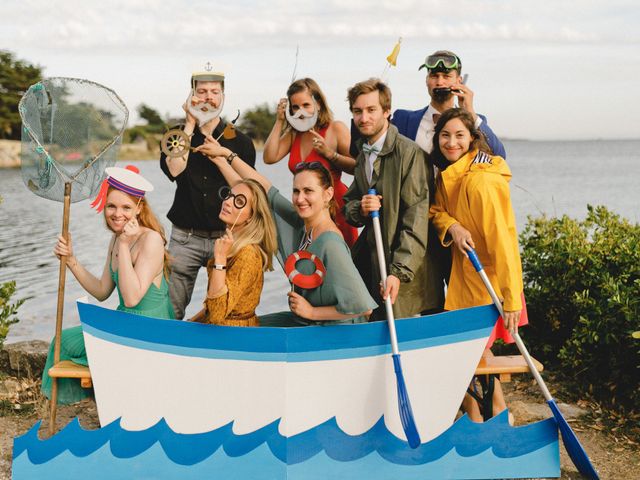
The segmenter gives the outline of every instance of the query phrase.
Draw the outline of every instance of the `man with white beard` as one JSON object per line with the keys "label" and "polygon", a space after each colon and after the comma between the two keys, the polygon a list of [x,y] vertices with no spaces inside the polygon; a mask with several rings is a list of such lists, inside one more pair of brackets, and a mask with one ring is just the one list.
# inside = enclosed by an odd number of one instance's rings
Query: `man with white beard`
{"label": "man with white beard", "polygon": [[[169,282],[169,292],[177,319],[183,319],[186,308],[190,301],[196,279],[201,267],[206,267],[208,260],[213,256],[213,241],[225,233],[225,226],[218,218],[222,202],[219,193],[221,187],[228,185],[218,168],[202,153],[188,150],[182,157],[170,157],[161,152],[160,165],[162,170],[177,186],[173,203],[167,215],[172,224],[169,252],[172,258]],[[222,135],[228,123],[219,117],[224,105],[225,73],[213,71],[194,72],[191,78],[191,91],[183,107],[186,114],[184,133],[190,137],[190,147],[196,147],[203,144],[207,135],[216,138],[222,146],[229,148],[251,166],[255,164],[256,153],[251,139],[236,129],[232,139]]]}

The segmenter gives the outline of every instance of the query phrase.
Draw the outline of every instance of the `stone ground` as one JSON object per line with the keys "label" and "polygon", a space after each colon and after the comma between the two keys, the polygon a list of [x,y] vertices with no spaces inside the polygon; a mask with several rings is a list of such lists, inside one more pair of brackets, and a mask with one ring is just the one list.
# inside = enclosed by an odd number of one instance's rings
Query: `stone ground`
{"label": "stone ground", "polygon": [[[39,393],[39,380],[32,375],[43,367],[47,344],[30,342],[20,347],[21,353],[8,347],[0,353],[0,480],[11,479],[11,468],[13,439],[29,430],[34,424],[42,419],[39,432],[41,438],[46,438],[48,429],[48,408],[46,400]],[[640,480],[640,424],[637,420],[622,422],[619,416],[602,410],[598,405],[582,400],[575,400],[571,403],[559,404],[564,415],[577,435],[603,480]],[[516,425],[528,423],[550,417],[551,413],[534,381],[526,375],[521,375],[512,382],[504,385],[509,407],[515,418]],[[59,429],[77,416],[85,429],[99,428],[95,402],[90,398],[73,405],[59,407],[57,423]],[[573,465],[565,450],[561,446],[561,479],[577,480],[582,478]],[[558,389],[553,374],[547,372],[544,377],[553,396],[560,398],[569,398],[568,394]]]}

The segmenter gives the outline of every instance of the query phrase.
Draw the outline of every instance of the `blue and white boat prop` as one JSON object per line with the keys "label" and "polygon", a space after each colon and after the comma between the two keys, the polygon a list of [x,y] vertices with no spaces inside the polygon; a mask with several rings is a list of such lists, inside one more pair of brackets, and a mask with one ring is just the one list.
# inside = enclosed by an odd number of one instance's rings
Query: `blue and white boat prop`
{"label": "blue and white boat prop", "polygon": [[403,357],[403,367],[422,444],[414,450],[407,444],[399,417],[396,384],[386,322],[350,325],[291,328],[246,328],[214,326],[147,318],[78,302],[102,429],[87,432],[75,421],[49,440],[37,439],[38,425],[14,442],[13,478],[86,478],[87,472],[94,478],[224,478],[287,479],[492,478],[559,477],[558,428],[552,419],[521,427],[510,427],[504,413],[483,424],[471,423],[465,415],[454,424],[455,416],[498,316],[495,306],[488,306],[396,321],[397,333]]}

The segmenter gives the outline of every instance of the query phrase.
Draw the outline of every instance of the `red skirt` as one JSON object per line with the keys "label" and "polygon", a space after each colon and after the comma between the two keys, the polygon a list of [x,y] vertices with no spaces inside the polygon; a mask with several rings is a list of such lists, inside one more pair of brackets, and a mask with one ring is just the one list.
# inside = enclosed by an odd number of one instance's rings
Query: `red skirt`
{"label": "red skirt", "polygon": [[[497,321],[492,332],[487,344],[486,348],[491,348],[496,339],[502,339],[506,344],[514,343],[515,341],[507,329],[505,328],[504,323],[502,316],[500,316]],[[523,292],[521,296],[523,306],[518,326],[519,327],[526,325],[528,325],[528,317],[524,294]]]}

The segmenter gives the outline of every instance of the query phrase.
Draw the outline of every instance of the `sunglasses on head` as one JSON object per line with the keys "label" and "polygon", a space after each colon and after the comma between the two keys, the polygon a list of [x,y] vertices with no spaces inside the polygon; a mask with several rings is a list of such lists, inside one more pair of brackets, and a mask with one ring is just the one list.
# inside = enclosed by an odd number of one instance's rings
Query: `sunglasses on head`
{"label": "sunglasses on head", "polygon": [[310,162],[300,162],[294,166],[294,172],[297,173],[301,171],[310,170],[326,170],[326,169],[322,163],[317,161],[314,161]]}
{"label": "sunglasses on head", "polygon": [[244,208],[247,203],[247,197],[243,194],[234,194],[229,186],[224,186],[219,189],[218,194],[220,199],[224,201],[230,198],[233,198],[233,204],[235,208],[240,209]]}

